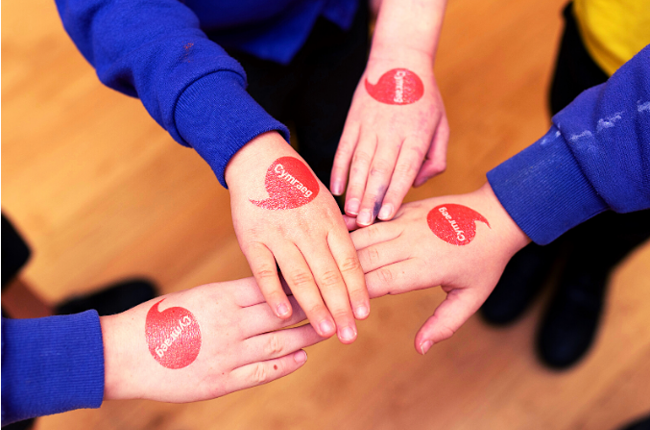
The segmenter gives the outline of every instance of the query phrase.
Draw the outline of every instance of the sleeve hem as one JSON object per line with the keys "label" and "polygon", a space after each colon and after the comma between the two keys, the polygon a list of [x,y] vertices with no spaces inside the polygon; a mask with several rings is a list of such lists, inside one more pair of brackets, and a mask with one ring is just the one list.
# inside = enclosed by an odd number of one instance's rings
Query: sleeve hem
{"label": "sleeve hem", "polygon": [[568,147],[567,142],[557,128],[553,126],[546,135],[534,144],[490,171],[486,176],[500,202],[519,227],[536,243],[542,245],[548,244],[573,227],[606,210],[608,206],[591,185]]}

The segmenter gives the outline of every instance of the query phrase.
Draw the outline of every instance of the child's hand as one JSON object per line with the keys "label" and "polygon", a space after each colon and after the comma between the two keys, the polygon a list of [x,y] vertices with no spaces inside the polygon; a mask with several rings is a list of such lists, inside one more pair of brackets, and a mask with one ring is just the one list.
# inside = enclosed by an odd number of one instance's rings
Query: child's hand
{"label": "child's hand", "polygon": [[430,56],[415,53],[398,61],[378,59],[369,61],[367,68],[356,90],[336,155],[332,172],[331,188],[334,195],[341,195],[347,185],[345,213],[354,218],[359,226],[367,226],[373,223],[377,216],[382,221],[392,219],[412,185],[418,186],[445,170],[449,128],[442,99],[435,80]]}
{"label": "child's hand", "polygon": [[101,318],[105,355],[105,399],[124,399],[141,398],[178,403],[211,399],[239,390],[273,381],[300,368],[307,358],[303,348],[323,340],[310,325],[283,330],[278,330],[302,321],[306,316],[292,297],[291,301],[294,309],[291,319],[281,320],[274,315],[252,278],[229,282],[210,284],[156,298],[121,314]]}
{"label": "child's hand", "polygon": [[434,344],[448,338],[462,326],[487,298],[496,284],[508,260],[529,241],[500,204],[487,183],[479,190],[470,194],[433,198],[404,205],[393,220],[357,230],[351,234],[363,268],[366,273],[366,281],[371,297],[400,293],[441,285],[447,296],[417,333],[415,341],[416,349],[423,354]]}
{"label": "child's hand", "polygon": [[297,153],[276,133],[267,133],[257,137],[238,152],[226,168],[226,179],[230,188],[232,217],[239,244],[268,303],[278,317],[287,318],[291,315],[291,306],[281,286],[277,266],[281,271],[297,301],[318,333],[325,338],[337,333],[343,343],[352,343],[357,335],[355,320],[366,318],[369,313],[369,300],[364,278],[357,255],[335,200]]}

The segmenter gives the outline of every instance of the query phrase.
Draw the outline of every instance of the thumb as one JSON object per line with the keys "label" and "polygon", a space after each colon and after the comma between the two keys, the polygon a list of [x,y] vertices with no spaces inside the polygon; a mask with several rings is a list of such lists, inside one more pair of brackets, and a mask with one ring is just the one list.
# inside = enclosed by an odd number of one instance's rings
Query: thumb
{"label": "thumb", "polygon": [[477,297],[476,290],[465,288],[463,289],[455,289],[448,293],[447,297],[436,309],[434,313],[423,325],[418,332],[415,338],[415,344],[416,350],[424,355],[433,345],[449,338],[475,313],[484,301]]}

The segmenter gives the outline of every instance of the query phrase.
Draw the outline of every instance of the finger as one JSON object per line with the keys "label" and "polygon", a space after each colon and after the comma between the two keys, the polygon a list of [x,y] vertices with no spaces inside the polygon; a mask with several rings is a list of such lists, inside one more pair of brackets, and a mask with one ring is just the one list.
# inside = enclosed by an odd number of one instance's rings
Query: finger
{"label": "finger", "polygon": [[429,143],[413,137],[408,137],[404,142],[401,149],[389,187],[383,200],[383,204],[379,214],[380,220],[388,220],[392,218],[400,207],[404,198],[412,186],[423,160]]}
{"label": "finger", "polygon": [[450,132],[448,121],[446,115],[443,111],[443,115],[438,126],[425,160],[420,169],[413,185],[417,187],[423,184],[429,179],[445,171],[446,169],[446,162],[448,143]]}
{"label": "finger", "polygon": [[255,279],[266,301],[279,318],[290,318],[292,310],[287,297],[282,288],[276,266],[276,261],[272,252],[263,244],[258,242],[246,247],[243,250],[252,271]]}
{"label": "finger", "polygon": [[395,241],[385,241],[367,247],[357,252],[358,254],[359,260],[363,269],[364,273],[368,273],[380,268],[406,260],[410,258],[410,253],[404,247],[396,246],[397,245]]}
{"label": "finger", "polygon": [[431,267],[427,267],[421,260],[409,259],[397,263],[382,267],[366,274],[366,284],[371,298],[379,297],[388,294],[398,294],[431,287],[439,285],[436,274],[432,272]]}
{"label": "finger", "polygon": [[347,215],[352,216],[358,215],[361,201],[366,187],[370,167],[377,145],[377,137],[373,134],[367,131],[361,130],[360,135],[359,142],[355,150],[350,169],[349,180],[346,197],[345,211]]}
{"label": "finger", "polygon": [[307,361],[307,356],[305,351],[300,350],[279,358],[266,361],[249,364],[233,370],[230,374],[231,379],[227,386],[228,392],[232,392],[264,384],[280,378],[293,372],[302,366]]}
{"label": "finger", "polygon": [[364,272],[360,264],[358,256],[349,234],[343,233],[336,231],[329,234],[327,238],[329,247],[341,273],[349,296],[349,301],[352,307],[354,315],[357,319],[364,319],[368,317],[370,308],[368,292],[365,283],[365,279]]}
{"label": "finger", "polygon": [[392,240],[400,236],[402,231],[401,227],[394,223],[380,223],[359,229],[350,234],[351,239],[356,249],[359,250],[375,244]]}
{"label": "finger", "polygon": [[[324,242],[306,244],[303,252],[316,281],[323,299],[336,324],[339,340],[344,343],[351,343],[356,339],[357,333],[355,321],[350,304],[350,300],[347,288],[344,279],[334,258],[330,252],[328,243]],[[327,249],[327,253],[322,251]]]}
{"label": "finger", "polygon": [[[380,140],[373,158],[367,181],[366,187],[357,219],[357,223],[361,226],[367,226],[373,223],[378,214],[388,187],[390,183],[400,151],[401,143],[395,142],[388,142]],[[419,167],[421,163],[416,164]]]}
{"label": "finger", "polygon": [[241,322],[243,322],[241,328],[242,334],[245,339],[262,334],[288,327],[301,322],[306,319],[306,315],[294,297],[288,297],[293,310],[291,317],[287,319],[282,319],[278,318],[266,303],[260,303],[256,305],[247,307],[241,310],[242,314]]}
{"label": "finger", "polygon": [[346,227],[349,231],[353,231],[358,229],[359,227],[356,222],[356,217],[351,217],[347,215],[343,214],[343,219],[346,225]]}
{"label": "finger", "polygon": [[252,337],[244,341],[240,355],[241,358],[245,357],[246,363],[242,362],[242,365],[268,360],[284,356],[300,349],[317,343],[325,339],[319,335],[309,323],[302,326],[294,328],[276,331]]}
{"label": "finger", "polygon": [[447,297],[436,309],[433,315],[424,324],[418,332],[415,339],[416,350],[422,354],[424,354],[435,344],[451,337],[479,308],[483,301],[476,295],[476,291],[468,289],[456,289],[448,293]]}
{"label": "finger", "polygon": [[338,196],[342,195],[346,185],[351,161],[354,154],[358,139],[360,126],[356,121],[352,121],[348,119],[345,124],[344,129],[334,159],[331,176],[331,184],[330,188],[333,195]]}
{"label": "finger", "polygon": [[305,313],[310,322],[322,337],[330,337],[335,333],[336,329],[333,319],[324,303],[319,289],[312,274],[312,272],[300,250],[293,244],[284,250],[282,254],[276,256],[279,265],[283,275],[293,294],[296,299]]}

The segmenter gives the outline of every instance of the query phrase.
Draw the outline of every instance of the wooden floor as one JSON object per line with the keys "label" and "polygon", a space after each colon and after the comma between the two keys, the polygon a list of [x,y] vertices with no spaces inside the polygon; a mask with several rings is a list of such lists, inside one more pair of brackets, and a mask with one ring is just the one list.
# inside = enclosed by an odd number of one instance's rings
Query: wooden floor
{"label": "wooden floor", "polygon": [[[235,279],[250,274],[231,227],[227,192],[221,188],[206,164],[191,150],[177,145],[148,115],[139,102],[103,87],[62,29],[52,0],[4,0],[2,8],[2,208],[23,231],[36,252],[23,276],[50,303],[126,276],[143,275],[156,279],[164,292],[178,291],[208,282]],[[589,356],[577,368],[561,374],[544,369],[536,360],[532,345],[542,303],[537,305],[520,323],[505,329],[489,328],[475,316],[452,338],[421,358],[413,349],[413,335],[443,297],[440,289],[375,300],[370,318],[360,325],[359,340],[349,347],[332,340],[308,349],[309,362],[297,373],[272,384],[211,401],[181,406],[144,401],[107,402],[101,409],[79,411],[40,419],[37,429],[473,429],[613,429],[650,410],[650,250],[647,244],[623,263],[613,276],[603,327]],[[408,200],[473,190],[484,182],[486,171],[533,142],[548,126],[545,96],[561,29],[560,10],[565,0],[450,0],[436,67],[437,76],[445,101],[452,131],[447,172],[409,195]]]}

